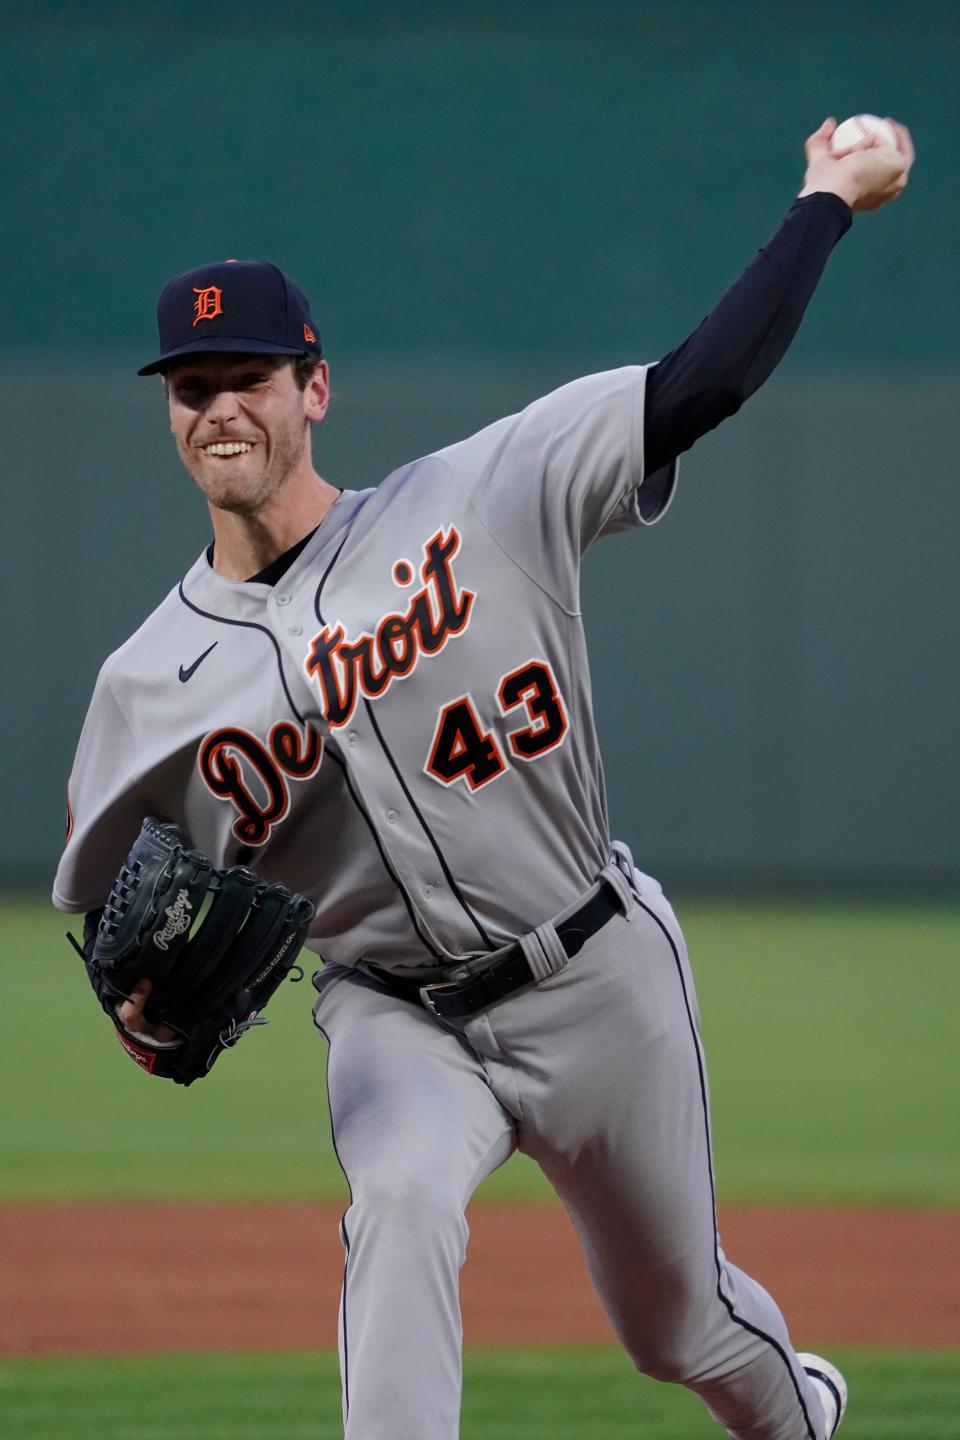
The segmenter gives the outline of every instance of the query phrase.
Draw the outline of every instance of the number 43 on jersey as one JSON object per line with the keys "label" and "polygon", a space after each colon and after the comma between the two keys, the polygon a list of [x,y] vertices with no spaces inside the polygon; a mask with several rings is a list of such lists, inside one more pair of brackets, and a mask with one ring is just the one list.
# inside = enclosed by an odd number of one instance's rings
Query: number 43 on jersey
{"label": "number 43 on jersey", "polygon": [[[568,728],[567,713],[550,666],[545,661],[531,660],[504,676],[497,690],[496,699],[501,715],[507,717],[517,710],[525,722],[505,735],[513,760],[528,762],[536,760],[562,743]],[[467,694],[444,705],[439,714],[425,772],[446,786],[462,778],[474,792],[506,771],[509,763],[492,731],[485,728],[471,696]]]}

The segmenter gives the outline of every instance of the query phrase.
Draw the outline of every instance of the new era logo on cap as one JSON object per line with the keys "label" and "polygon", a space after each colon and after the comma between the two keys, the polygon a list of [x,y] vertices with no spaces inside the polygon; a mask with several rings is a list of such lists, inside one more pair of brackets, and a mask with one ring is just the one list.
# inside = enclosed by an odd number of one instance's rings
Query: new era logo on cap
{"label": "new era logo on cap", "polygon": [[320,359],[323,354],[307,296],[277,266],[267,261],[241,261],[233,259],[200,267],[172,280],[161,293],[157,310],[160,350],[159,358],[138,370],[141,375],[155,374],[180,357],[204,351],[290,355],[310,353]]}

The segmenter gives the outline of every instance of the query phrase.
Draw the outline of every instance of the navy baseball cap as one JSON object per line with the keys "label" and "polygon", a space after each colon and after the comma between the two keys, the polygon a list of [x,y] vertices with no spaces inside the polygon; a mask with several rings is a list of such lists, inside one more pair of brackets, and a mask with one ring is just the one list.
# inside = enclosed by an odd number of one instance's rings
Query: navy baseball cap
{"label": "navy baseball cap", "polygon": [[228,352],[285,355],[314,354],[319,361],[322,353],[317,327],[312,320],[308,298],[279,268],[267,260],[241,261],[232,259],[203,266],[174,278],[164,289],[158,301],[157,316],[161,353],[158,359],[138,370],[139,376],[162,372],[170,362],[197,352]]}

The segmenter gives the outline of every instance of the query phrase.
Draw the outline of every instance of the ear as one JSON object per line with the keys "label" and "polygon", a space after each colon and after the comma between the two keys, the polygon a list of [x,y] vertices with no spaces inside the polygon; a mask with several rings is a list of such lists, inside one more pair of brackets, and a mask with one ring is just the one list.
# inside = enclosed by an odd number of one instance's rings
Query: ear
{"label": "ear", "polygon": [[326,360],[321,360],[308,381],[304,391],[304,407],[305,419],[312,424],[322,421],[327,411],[330,400],[329,368]]}

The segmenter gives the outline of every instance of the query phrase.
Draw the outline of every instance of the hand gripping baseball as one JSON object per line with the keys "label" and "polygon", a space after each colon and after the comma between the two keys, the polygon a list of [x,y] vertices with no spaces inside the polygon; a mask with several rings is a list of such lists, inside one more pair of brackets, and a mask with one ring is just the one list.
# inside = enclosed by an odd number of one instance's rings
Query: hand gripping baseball
{"label": "hand gripping baseball", "polygon": [[905,126],[890,120],[897,141],[896,148],[882,142],[878,136],[872,134],[846,150],[831,151],[830,141],[837,124],[831,116],[805,141],[807,168],[799,198],[819,191],[837,194],[856,212],[876,209],[897,198],[906,186],[914,159],[914,150],[909,132]]}
{"label": "hand gripping baseball", "polygon": [[[201,852],[189,848],[180,828],[147,818],[113,886],[94,936],[81,950],[94,988],[128,1055],[150,1073],[187,1085],[206,1075],[222,1051],[231,1047],[252,1026],[267,1023],[261,1013],[270,997],[292,970],[314,912],[311,902],[279,885],[267,885],[246,867],[216,869]],[[150,1021],[149,1034],[128,1027],[132,1014]]]}

